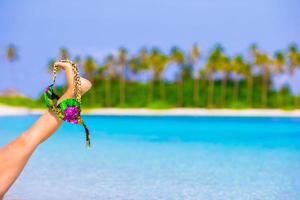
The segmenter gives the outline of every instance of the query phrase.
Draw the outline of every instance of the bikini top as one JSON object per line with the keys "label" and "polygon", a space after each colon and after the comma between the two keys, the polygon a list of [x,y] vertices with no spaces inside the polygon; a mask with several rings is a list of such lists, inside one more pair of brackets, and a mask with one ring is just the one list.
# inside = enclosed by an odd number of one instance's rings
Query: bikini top
{"label": "bikini top", "polygon": [[60,97],[54,92],[54,88],[53,88],[55,84],[57,71],[58,71],[58,67],[56,66],[53,67],[53,83],[46,88],[44,92],[44,97],[46,105],[49,109],[51,111],[56,114],[58,118],[72,124],[78,124],[83,126],[85,130],[86,136],[86,147],[89,148],[90,146],[90,134],[88,129],[81,116],[81,93],[80,88],[81,85],[79,73],[75,63],[72,62],[68,60],[60,60],[60,62],[66,62],[71,64],[74,76],[73,83],[73,98],[64,99],[59,103],[57,103]]}

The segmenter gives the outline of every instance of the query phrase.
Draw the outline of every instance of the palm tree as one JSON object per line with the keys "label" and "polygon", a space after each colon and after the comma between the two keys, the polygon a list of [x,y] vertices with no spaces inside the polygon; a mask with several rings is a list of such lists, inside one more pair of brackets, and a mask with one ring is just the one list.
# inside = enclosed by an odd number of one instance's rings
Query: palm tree
{"label": "palm tree", "polygon": [[[162,72],[164,71],[165,67],[169,60],[167,56],[163,54],[156,48],[152,49],[149,60],[149,64],[154,74],[150,84],[153,86],[149,86],[153,89],[154,83],[155,81],[159,81],[160,99],[162,101],[166,100],[165,99],[165,84],[164,80],[162,76]],[[149,91],[152,92],[153,94],[153,91]]]}
{"label": "palm tree", "polygon": [[247,85],[247,92],[246,96],[247,104],[249,107],[252,107],[253,91],[253,82],[252,69],[252,65],[248,63],[243,64],[245,65],[241,65],[243,66],[241,71],[243,76],[245,77]]}
{"label": "palm tree", "polygon": [[60,48],[59,54],[59,58],[62,60],[65,60],[70,59],[70,56],[68,51],[65,47],[61,47],[63,48]]}
{"label": "palm tree", "polygon": [[220,56],[222,56],[219,64],[218,63],[218,68],[220,68],[220,69],[223,73],[222,81],[221,86],[221,105],[222,107],[226,106],[226,91],[227,85],[228,75],[231,70],[231,65],[230,60],[227,56],[223,55]]}
{"label": "palm tree", "polygon": [[126,88],[126,82],[125,78],[126,74],[124,73],[126,73],[127,55],[127,50],[125,48],[121,48],[119,49],[118,58],[118,63],[121,68],[120,77],[119,82],[120,80],[120,88],[119,92],[120,104],[124,104],[126,100],[125,92]]}
{"label": "palm tree", "polygon": [[177,83],[177,104],[180,108],[182,106],[183,102],[183,78],[184,68],[183,70],[185,60],[183,52],[178,48],[177,47],[173,47],[171,50],[171,60],[175,63],[180,67],[180,74]]}
{"label": "palm tree", "polygon": [[[288,59],[289,57],[289,69],[290,73],[295,73],[295,70],[300,67],[300,54],[298,50],[298,48],[296,44],[293,44],[289,46]],[[296,108],[300,107],[299,106],[299,98],[300,97],[296,96],[294,98],[294,103]]]}
{"label": "palm tree", "polygon": [[253,100],[256,93],[253,93],[254,82],[253,78],[254,79],[252,72],[252,67],[256,66],[255,65],[255,62],[258,51],[258,47],[256,43],[252,43],[249,47],[249,53],[250,57],[249,62],[250,63],[249,65],[250,67],[245,72],[245,73],[247,80],[247,102],[250,107],[254,106],[253,105]]}
{"label": "palm tree", "polygon": [[[59,59],[61,60],[65,60],[69,59],[70,55],[69,57],[69,53],[67,49],[63,47],[59,49]],[[56,60],[57,59],[51,58],[53,59],[50,59],[48,66],[48,72],[51,73],[52,73],[53,69],[53,66]],[[76,56],[75,58],[75,62],[76,64],[80,64],[81,60],[80,56]],[[58,72],[62,69],[58,68],[58,70],[57,68]]]}
{"label": "palm tree", "polygon": [[[137,67],[139,68],[135,69],[132,69],[137,72],[147,70],[152,72],[153,74],[151,80],[148,81],[148,93],[147,97],[148,103],[151,103],[153,101],[154,85],[155,78],[154,75],[154,68],[151,63],[151,54],[149,54],[148,50],[144,47],[145,48],[141,48],[136,58],[136,61],[138,65]],[[155,49],[152,51],[156,51]],[[131,66],[134,67],[134,66],[135,65]]]}
{"label": "palm tree", "polygon": [[[244,61],[242,56],[240,55],[238,55],[234,57],[232,61],[232,71],[238,76],[242,75],[245,70],[245,69],[247,66]],[[238,102],[239,98],[239,81],[240,81],[237,76],[234,80],[233,95],[233,102]]]}
{"label": "palm tree", "polygon": [[133,72],[136,73],[140,70],[140,61],[138,56],[135,56],[131,58],[128,60],[128,65]]}
{"label": "palm tree", "polygon": [[105,58],[104,65],[104,70],[106,73],[104,80],[105,78],[105,100],[106,106],[111,107],[112,103],[111,96],[111,87],[112,69],[114,66],[114,58],[112,54],[110,54]]}
{"label": "palm tree", "polygon": [[134,56],[128,60],[128,66],[130,70],[131,68],[131,73],[132,71],[135,75],[137,74],[141,71],[145,69],[141,68],[145,66],[142,66],[141,57],[140,59],[139,55],[136,56]]}
{"label": "palm tree", "polygon": [[93,74],[95,71],[97,67],[97,65],[93,57],[89,56],[85,59],[85,60],[83,64],[83,69],[85,74],[88,79],[92,80],[93,78]]}
{"label": "palm tree", "polygon": [[[207,76],[207,72],[205,68],[202,68],[199,72],[198,76],[199,74],[199,80],[203,79],[202,80],[204,81],[200,82],[203,84],[199,87],[200,92],[201,91],[200,89],[201,87],[203,92],[204,92],[206,87]],[[199,104],[201,102],[200,100]],[[200,86],[200,83],[199,84]],[[204,101],[204,98],[203,99]]]}
{"label": "palm tree", "polygon": [[129,66],[133,72],[137,73],[143,70],[149,69],[148,68],[148,57],[149,57],[147,52],[146,49],[141,49],[138,55],[137,56],[133,56],[129,61]]}
{"label": "palm tree", "polygon": [[[298,52],[297,52],[295,60],[296,65],[299,69],[300,65],[300,53]],[[295,100],[295,108],[299,108],[299,94],[294,96],[296,97],[294,98]]]}
{"label": "palm tree", "polygon": [[213,103],[214,87],[214,80],[213,76],[216,71],[221,63],[222,61],[222,53],[223,49],[220,45],[216,45],[207,60],[206,67],[206,71],[208,76],[209,82],[208,89],[208,93],[207,106],[209,107],[213,107]]}
{"label": "palm tree", "polygon": [[258,49],[257,44],[253,43],[254,44],[251,44],[249,48],[250,53],[254,58],[257,52],[258,54]]}
{"label": "palm tree", "polygon": [[[139,64],[140,66],[139,70],[149,70],[153,72],[153,67],[151,67],[151,56],[146,48],[142,48],[139,52],[138,57]],[[153,80],[148,81],[148,95],[147,100],[148,98],[148,103],[152,102],[153,101],[154,85],[154,78],[151,79]]]}
{"label": "palm tree", "polygon": [[[279,74],[283,73],[284,69],[283,68],[285,65],[285,57],[283,53],[284,52],[278,51],[276,53],[275,51],[275,56],[273,57],[275,57],[273,61],[273,65],[275,68],[275,72]],[[282,105],[282,90],[278,90],[280,91],[277,91],[277,103],[278,107],[281,107]]]}
{"label": "palm tree", "polygon": [[[129,61],[128,66],[130,67],[131,71],[137,74],[142,71],[151,70],[150,67],[150,63],[149,59],[150,57],[148,54],[147,50],[143,48],[139,51],[138,55],[132,57]],[[148,83],[148,95],[147,100],[148,98],[148,103],[152,102],[153,98],[154,82],[155,81],[151,80]]]}
{"label": "palm tree", "polygon": [[289,59],[289,68],[291,73],[295,73],[294,72],[297,67],[297,63],[298,65],[297,60],[298,48],[296,44],[291,44],[289,47],[288,57]]}
{"label": "palm tree", "polygon": [[268,96],[269,83],[270,71],[269,64],[270,66],[271,61],[267,54],[262,53],[258,52],[257,51],[255,58],[255,64],[261,68],[262,72],[262,84],[261,89],[262,87],[261,93],[262,91],[261,98],[261,102],[263,107],[265,107],[267,106]]}
{"label": "palm tree", "polygon": [[[92,58],[94,57],[88,56],[85,60],[83,64],[83,70],[86,76],[89,80],[94,81],[94,77],[93,75],[97,67],[97,65],[94,59]],[[93,89],[91,91],[92,100],[91,98],[93,104],[97,103],[96,102],[96,91],[97,90]]]}
{"label": "palm tree", "polygon": [[[198,62],[200,58],[200,52],[199,48],[197,44],[194,44],[191,49],[190,54],[191,63],[194,69],[195,69],[196,65]],[[198,73],[196,77],[194,77],[194,88],[193,95],[194,103],[196,106],[199,105],[199,75]]]}
{"label": "palm tree", "polygon": [[11,44],[7,47],[6,52],[6,58],[9,62],[13,62],[17,60],[17,54],[15,45]]}
{"label": "palm tree", "polygon": [[5,57],[8,62],[11,63],[11,68],[10,66],[11,74],[11,81],[14,83],[12,84],[16,84],[16,81],[14,69],[12,63],[13,63],[17,60],[18,56],[17,55],[17,51],[15,45],[11,44],[7,47],[6,52],[6,53]]}

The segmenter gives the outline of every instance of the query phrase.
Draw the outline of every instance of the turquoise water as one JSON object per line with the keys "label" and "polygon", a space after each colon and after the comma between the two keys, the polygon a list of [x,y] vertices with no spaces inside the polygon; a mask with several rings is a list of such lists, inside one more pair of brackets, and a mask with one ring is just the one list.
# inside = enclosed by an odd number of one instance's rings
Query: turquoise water
{"label": "turquoise water", "polygon": [[[8,199],[17,197],[23,200],[98,199],[170,199],[225,200],[300,200],[300,118],[243,118],[203,117],[107,117],[85,116],[92,134],[92,149],[86,150],[84,146],[84,135],[81,127],[66,124],[36,151],[22,174],[7,195]],[[0,117],[0,147],[10,141],[27,128],[36,120],[38,116],[27,116],[25,117]]]}

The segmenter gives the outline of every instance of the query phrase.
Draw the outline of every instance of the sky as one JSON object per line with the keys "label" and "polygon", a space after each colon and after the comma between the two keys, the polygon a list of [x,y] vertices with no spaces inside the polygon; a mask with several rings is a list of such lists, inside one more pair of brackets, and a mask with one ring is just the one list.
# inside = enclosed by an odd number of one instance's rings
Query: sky
{"label": "sky", "polygon": [[[136,52],[142,47],[158,46],[166,52],[175,45],[187,51],[193,43],[197,43],[206,55],[215,43],[221,43],[225,48],[226,53],[230,55],[237,53],[245,53],[251,43],[257,43],[260,49],[270,54],[279,49],[286,50],[290,43],[300,44],[300,2],[296,0],[182,0],[87,0],[43,0],[0,0],[0,66],[1,72],[0,91],[6,88],[13,87],[30,97],[37,97],[46,85],[50,83],[51,77],[47,72],[47,66],[51,58],[57,58],[59,48],[64,47],[70,50],[71,54],[85,56],[91,55],[99,60],[109,53],[115,52],[119,47],[124,46],[132,53]],[[4,59],[6,47],[12,43],[17,47],[19,58],[15,63],[9,63]]]}

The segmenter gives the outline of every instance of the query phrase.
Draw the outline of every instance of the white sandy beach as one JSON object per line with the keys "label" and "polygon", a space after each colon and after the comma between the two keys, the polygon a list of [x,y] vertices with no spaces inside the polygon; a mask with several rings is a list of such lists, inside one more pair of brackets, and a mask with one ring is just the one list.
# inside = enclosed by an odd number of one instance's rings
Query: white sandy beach
{"label": "white sandy beach", "polygon": [[40,114],[44,111],[43,110],[39,110],[31,109],[24,107],[14,107],[0,104],[0,116],[7,116],[22,115],[39,114]]}
{"label": "white sandy beach", "polygon": [[[84,114],[89,115],[101,115],[108,116],[106,115],[121,116],[238,116],[245,117],[249,116],[258,117],[300,117],[300,110],[295,110],[289,111],[277,109],[243,109],[239,110],[231,109],[208,109],[186,108],[160,109],[157,110],[153,109],[145,109],[143,108],[139,109],[107,108],[100,108],[96,109],[84,110]],[[13,107],[4,105],[0,105],[0,116],[28,115],[36,114],[38,115],[43,113],[45,111],[42,109],[31,109],[23,107]]]}

